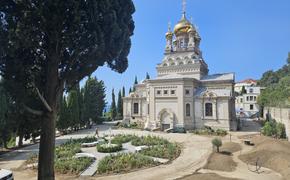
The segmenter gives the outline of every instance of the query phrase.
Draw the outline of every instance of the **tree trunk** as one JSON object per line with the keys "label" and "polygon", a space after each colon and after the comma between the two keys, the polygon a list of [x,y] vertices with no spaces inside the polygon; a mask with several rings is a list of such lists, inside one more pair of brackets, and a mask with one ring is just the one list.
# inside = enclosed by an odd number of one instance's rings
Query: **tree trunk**
{"label": "tree trunk", "polygon": [[52,55],[47,66],[46,81],[44,92],[44,97],[47,103],[51,109],[51,113],[46,109],[42,117],[42,125],[40,141],[39,155],[38,170],[38,180],[55,180],[54,172],[54,168],[55,146],[55,134],[56,118],[59,107],[59,99],[63,91],[63,85],[60,85],[60,82],[58,78],[58,64],[57,57],[55,53],[51,53]]}
{"label": "tree trunk", "polygon": [[54,180],[54,164],[55,144],[55,112],[48,112],[44,114],[42,121],[43,121],[41,134],[40,141],[39,156],[38,177],[39,180]]}
{"label": "tree trunk", "polygon": [[23,134],[21,133],[19,134],[18,147],[22,147],[23,145]]}

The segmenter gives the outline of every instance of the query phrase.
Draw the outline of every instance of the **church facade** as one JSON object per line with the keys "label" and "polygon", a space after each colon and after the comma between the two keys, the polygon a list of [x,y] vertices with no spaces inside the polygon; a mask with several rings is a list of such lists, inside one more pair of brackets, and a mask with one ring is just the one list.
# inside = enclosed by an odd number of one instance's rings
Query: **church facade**
{"label": "church facade", "polygon": [[129,96],[123,98],[123,122],[128,123],[136,122],[143,124],[146,129],[155,129],[166,130],[180,128],[187,130],[198,129],[208,126],[214,129],[236,130],[237,124],[235,116],[235,105],[234,88],[235,78],[234,73],[228,73],[208,75],[208,66],[202,57],[202,53],[199,47],[201,39],[195,26],[187,19],[184,10],[181,20],[175,25],[173,33],[169,27],[166,36],[166,44],[164,57],[161,63],[156,66],[158,76],[154,79],[149,79],[145,80],[139,84],[135,85],[135,91],[129,94]]}

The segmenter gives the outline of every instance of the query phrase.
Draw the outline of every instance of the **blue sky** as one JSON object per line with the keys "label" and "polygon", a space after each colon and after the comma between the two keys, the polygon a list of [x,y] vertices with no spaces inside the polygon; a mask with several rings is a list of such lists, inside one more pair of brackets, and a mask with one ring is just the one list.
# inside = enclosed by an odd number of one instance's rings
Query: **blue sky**
{"label": "blue sky", "polygon": [[[201,42],[201,49],[203,52],[203,56],[209,67],[210,74],[228,72],[235,72],[237,81],[248,78],[259,79],[263,72],[271,69],[276,70],[286,63],[287,54],[290,49],[290,0],[187,0],[186,10],[188,19],[192,16],[194,24],[198,26],[198,30],[202,39]],[[173,27],[181,17],[182,7],[182,0],[133,0],[135,5],[136,11],[134,15],[135,27],[134,35],[132,38],[132,45],[129,57],[129,66],[126,72],[121,74],[112,71],[106,67],[99,68],[93,75],[99,79],[104,81],[107,88],[107,101],[111,103],[111,90],[115,87],[115,94],[124,85],[127,93],[129,88],[133,83],[135,75],[141,80],[145,78],[146,72],[152,77],[156,77],[156,64],[161,62],[163,55],[165,44],[165,34],[167,30],[167,25],[170,20]]]}

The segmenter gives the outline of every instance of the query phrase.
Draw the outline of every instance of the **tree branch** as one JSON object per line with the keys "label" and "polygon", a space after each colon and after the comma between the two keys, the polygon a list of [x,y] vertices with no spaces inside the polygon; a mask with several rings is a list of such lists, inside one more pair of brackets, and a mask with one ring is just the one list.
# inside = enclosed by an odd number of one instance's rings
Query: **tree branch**
{"label": "tree branch", "polygon": [[52,112],[52,109],[51,108],[45,99],[41,94],[38,88],[37,87],[33,87],[36,89],[37,94],[42,102],[43,104],[49,112]]}
{"label": "tree branch", "polygon": [[31,108],[24,104],[23,105],[24,109],[28,112],[35,115],[39,116],[43,115],[43,111],[36,110]]}

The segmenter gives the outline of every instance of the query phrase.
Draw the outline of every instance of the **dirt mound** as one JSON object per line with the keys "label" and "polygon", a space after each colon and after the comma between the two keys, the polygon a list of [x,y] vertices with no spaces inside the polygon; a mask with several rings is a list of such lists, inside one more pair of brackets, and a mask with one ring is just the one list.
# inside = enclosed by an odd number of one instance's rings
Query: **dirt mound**
{"label": "dirt mound", "polygon": [[220,147],[221,152],[226,152],[233,153],[241,150],[242,149],[240,145],[240,144],[232,142],[227,142],[229,143],[224,143],[221,148]]}
{"label": "dirt mound", "polygon": [[222,153],[212,153],[209,158],[207,164],[203,167],[206,169],[222,171],[226,171],[230,172],[234,171],[237,165],[236,162],[234,162],[231,155]]}
{"label": "dirt mound", "polygon": [[258,158],[258,162],[262,165],[261,166],[269,168],[274,170],[280,173],[286,179],[290,180],[290,143],[285,141],[279,140],[274,139],[262,136],[259,137],[255,137],[251,140],[255,145],[253,149],[249,153],[245,154],[239,156],[240,159],[246,163],[250,164],[255,165],[255,164]]}
{"label": "dirt mound", "polygon": [[224,177],[217,175],[219,174],[211,173],[206,173],[204,174],[196,173],[191,175],[178,179],[179,180],[237,180],[239,179],[231,178]]}

